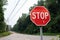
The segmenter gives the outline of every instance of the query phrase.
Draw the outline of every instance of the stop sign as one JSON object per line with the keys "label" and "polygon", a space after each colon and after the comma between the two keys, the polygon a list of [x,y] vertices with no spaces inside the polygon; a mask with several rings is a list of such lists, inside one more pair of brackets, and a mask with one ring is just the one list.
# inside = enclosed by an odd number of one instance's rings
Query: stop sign
{"label": "stop sign", "polygon": [[30,19],[35,25],[40,26],[46,26],[47,24],[50,20],[50,14],[48,10],[43,6],[37,6],[33,8],[30,13]]}

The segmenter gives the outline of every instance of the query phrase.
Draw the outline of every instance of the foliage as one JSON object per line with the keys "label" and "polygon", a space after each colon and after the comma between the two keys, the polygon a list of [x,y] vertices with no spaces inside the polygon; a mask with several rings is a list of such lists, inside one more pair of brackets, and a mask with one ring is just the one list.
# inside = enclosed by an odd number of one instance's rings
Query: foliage
{"label": "foliage", "polygon": [[6,31],[6,23],[4,21],[4,14],[3,7],[6,3],[6,0],[0,0],[0,33]]}
{"label": "foliage", "polygon": [[0,32],[0,37],[6,36],[12,34],[9,32],[2,32],[1,34]]}

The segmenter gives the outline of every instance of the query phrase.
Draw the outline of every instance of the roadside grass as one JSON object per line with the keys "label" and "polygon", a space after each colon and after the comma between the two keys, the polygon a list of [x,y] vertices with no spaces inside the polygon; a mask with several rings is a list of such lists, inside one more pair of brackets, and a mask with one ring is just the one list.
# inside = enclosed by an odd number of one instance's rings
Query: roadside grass
{"label": "roadside grass", "polygon": [[0,37],[2,37],[7,36],[11,34],[10,32],[2,32],[4,33],[0,33]]}
{"label": "roadside grass", "polygon": [[[44,36],[53,36],[60,35],[60,33],[43,33]],[[36,33],[38,34],[34,34],[36,35],[40,35],[40,33]]]}
{"label": "roadside grass", "polygon": [[43,35],[48,35],[51,36],[49,35],[53,36],[60,35],[60,33],[43,33]]}

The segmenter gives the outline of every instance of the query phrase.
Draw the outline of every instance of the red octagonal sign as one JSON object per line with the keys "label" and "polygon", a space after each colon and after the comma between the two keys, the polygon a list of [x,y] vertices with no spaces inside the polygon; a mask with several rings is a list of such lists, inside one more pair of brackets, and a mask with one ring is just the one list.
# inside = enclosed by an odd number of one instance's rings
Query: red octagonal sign
{"label": "red octagonal sign", "polygon": [[37,6],[33,8],[30,13],[30,19],[35,25],[40,26],[46,26],[47,24],[50,20],[50,14],[48,10],[43,6]]}

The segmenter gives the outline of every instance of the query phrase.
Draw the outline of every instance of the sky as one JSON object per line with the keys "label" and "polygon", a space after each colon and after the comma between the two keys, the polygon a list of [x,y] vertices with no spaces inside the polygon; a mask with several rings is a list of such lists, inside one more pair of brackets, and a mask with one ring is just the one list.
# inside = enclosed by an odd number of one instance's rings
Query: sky
{"label": "sky", "polygon": [[[35,4],[37,4],[38,0],[20,0],[18,4],[12,14],[11,13],[15,6],[18,0],[7,0],[7,2],[8,4],[3,7],[7,9],[4,11],[4,15],[6,24],[8,24],[12,26],[12,28],[15,23],[16,25],[16,23],[20,16],[21,18],[22,14],[23,13],[27,13],[28,15],[29,11],[29,8]],[[8,20],[7,21],[8,16],[9,18]],[[9,16],[11,14],[10,18]]]}

